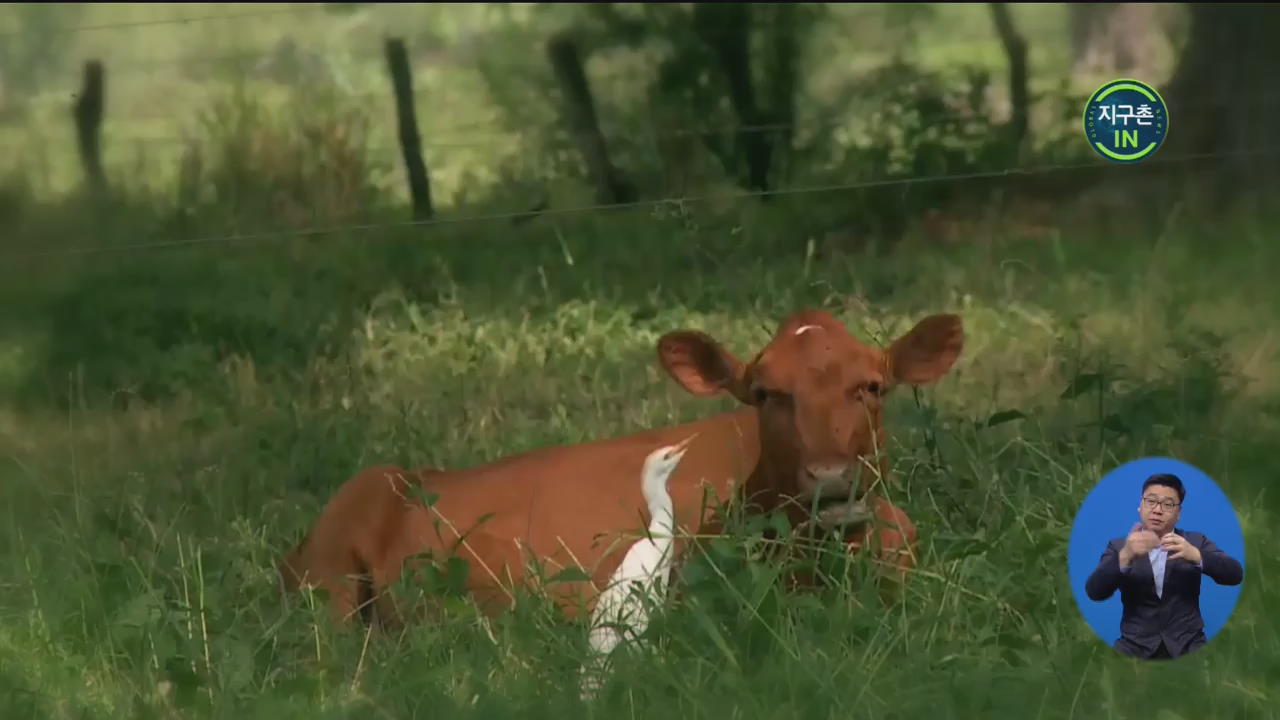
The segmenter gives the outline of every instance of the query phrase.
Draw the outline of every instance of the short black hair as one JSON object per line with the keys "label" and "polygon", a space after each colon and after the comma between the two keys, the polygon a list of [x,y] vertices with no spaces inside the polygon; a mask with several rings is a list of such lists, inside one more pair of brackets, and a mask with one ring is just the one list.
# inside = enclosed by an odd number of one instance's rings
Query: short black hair
{"label": "short black hair", "polygon": [[1155,474],[1147,478],[1142,487],[1142,492],[1144,495],[1146,490],[1149,486],[1156,485],[1160,485],[1172,488],[1177,492],[1180,504],[1185,501],[1186,490],[1181,480],[1176,475],[1167,473]]}

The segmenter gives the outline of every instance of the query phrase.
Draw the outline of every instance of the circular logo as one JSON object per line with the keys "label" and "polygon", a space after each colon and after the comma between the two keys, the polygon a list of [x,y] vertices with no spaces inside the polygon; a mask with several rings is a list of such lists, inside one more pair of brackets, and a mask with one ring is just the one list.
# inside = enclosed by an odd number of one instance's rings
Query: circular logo
{"label": "circular logo", "polygon": [[[1086,496],[1075,519],[1069,541],[1068,572],[1077,607],[1094,633],[1117,651],[1135,657],[1160,657],[1158,638],[1191,638],[1189,644],[1165,648],[1166,656],[1179,657],[1212,640],[1225,625],[1236,605],[1245,575],[1244,535],[1229,498],[1205,472],[1187,463],[1167,457],[1148,457],[1125,463],[1104,476]],[[1127,546],[1132,558],[1127,568],[1120,568],[1118,553]]]}
{"label": "circular logo", "polygon": [[1166,105],[1156,90],[1145,83],[1130,79],[1117,79],[1103,85],[1088,100],[1084,113],[1083,124],[1086,138],[1096,153],[1114,162],[1125,163],[1138,162],[1154,154],[1167,136],[1169,121]]}

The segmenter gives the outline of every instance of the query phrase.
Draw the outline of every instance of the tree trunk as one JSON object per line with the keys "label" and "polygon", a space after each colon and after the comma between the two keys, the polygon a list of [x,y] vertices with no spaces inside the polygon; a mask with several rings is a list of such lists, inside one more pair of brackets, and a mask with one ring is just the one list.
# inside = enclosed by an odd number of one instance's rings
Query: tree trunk
{"label": "tree trunk", "polygon": [[1149,71],[1151,52],[1149,39],[1155,28],[1155,6],[1142,3],[1072,3],[1068,7],[1073,67],[1073,74],[1118,74],[1143,78]]}
{"label": "tree trunk", "polygon": [[1092,74],[1100,62],[1102,39],[1105,34],[1106,20],[1112,8],[1112,3],[1073,3],[1068,5],[1068,14],[1072,55],[1072,74]]}
{"label": "tree trunk", "polygon": [[1163,96],[1169,108],[1169,137],[1159,155],[1227,154],[1195,165],[1198,175],[1208,167],[1222,174],[1211,186],[1228,193],[1277,179],[1278,155],[1259,153],[1277,146],[1273,133],[1279,125],[1271,112],[1276,105],[1275,74],[1280,62],[1280,7],[1271,4],[1245,5],[1202,3],[1190,5],[1190,33],[1175,72]]}
{"label": "tree trunk", "polygon": [[1009,81],[1011,112],[1007,131],[1013,157],[1021,159],[1021,151],[1027,139],[1028,129],[1029,106],[1027,44],[1024,38],[1017,32],[1006,3],[989,3],[993,20],[1009,61]]}
{"label": "tree trunk", "polygon": [[738,143],[746,164],[746,186],[751,190],[768,191],[772,151],[769,135],[763,129],[764,117],[759,108],[752,80],[752,66],[749,40],[750,6],[736,3],[699,3],[694,6],[694,23],[697,33],[712,50],[727,85],[729,97],[739,124]]}
{"label": "tree trunk", "polygon": [[597,201],[606,204],[619,204],[634,201],[636,194],[629,181],[610,159],[604,135],[600,128],[595,108],[594,98],[587,80],[577,45],[568,35],[557,35],[547,42],[547,53],[563,96],[564,114],[596,190]]}
{"label": "tree trunk", "polygon": [[766,69],[768,80],[768,114],[771,124],[777,127],[766,135],[772,140],[776,166],[783,182],[790,171],[791,153],[794,142],[797,118],[796,95],[799,82],[800,26],[797,6],[792,3],[782,3],[769,8],[772,12],[769,40],[769,65]]}

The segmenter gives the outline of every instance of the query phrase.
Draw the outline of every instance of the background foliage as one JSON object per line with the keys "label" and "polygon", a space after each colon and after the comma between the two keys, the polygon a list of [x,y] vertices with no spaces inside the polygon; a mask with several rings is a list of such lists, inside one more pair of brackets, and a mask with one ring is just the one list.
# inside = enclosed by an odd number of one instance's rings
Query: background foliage
{"label": "background foliage", "polygon": [[[1028,49],[1031,126],[1024,142],[1009,136],[1008,60],[985,5],[842,5],[725,10],[714,30],[742,20],[758,104],[754,127],[735,108],[696,9],[687,5],[16,5],[0,10],[0,454],[0,708],[4,717],[604,716],[671,717],[1272,717],[1280,642],[1276,631],[1274,449],[1280,411],[1276,226],[1272,164],[1249,169],[1243,189],[1236,165],[1174,161],[1215,138],[1176,129],[1214,111],[1213,69],[1234,67],[1233,96],[1266,108],[1267,41],[1238,36],[1231,58],[1203,61],[1214,28],[1275,23],[1275,10],[1121,5],[1100,25],[1064,5],[1009,7]],[[957,371],[933,388],[893,396],[894,498],[921,526],[922,567],[901,602],[884,603],[856,562],[839,588],[817,596],[788,596],[771,582],[779,569],[745,559],[749,533],[725,540],[694,574],[690,601],[665,613],[594,708],[580,708],[574,684],[586,637],[532,598],[511,616],[484,623],[459,604],[453,620],[382,640],[333,630],[317,607],[280,602],[272,569],[338,484],[368,463],[465,466],[521,450],[678,422],[730,406],[680,394],[652,363],[653,341],[672,327],[701,327],[748,355],[783,315],[804,306],[830,308],[864,339],[885,343],[927,312],[961,312],[969,339]],[[1236,505],[1251,561],[1238,608],[1207,650],[1159,667],[1125,661],[1097,640],[1075,608],[1066,573],[1067,541],[1078,503],[1108,469],[1143,455],[1170,455],[1204,468]],[[1121,71],[1171,89],[1172,138],[1153,163],[1131,169],[1097,163],[1076,128],[1084,96]],[[578,42],[610,154],[642,202],[625,210],[575,212],[596,202],[544,45],[561,32]],[[437,223],[412,225],[381,41],[392,33],[409,46]],[[107,65],[106,194],[84,190],[67,108],[85,58]],[[751,135],[772,141],[768,199],[744,197]],[[540,207],[539,217],[465,220]],[[1035,173],[961,180],[1012,168],[1041,168]],[[227,18],[160,24],[179,16]]]}

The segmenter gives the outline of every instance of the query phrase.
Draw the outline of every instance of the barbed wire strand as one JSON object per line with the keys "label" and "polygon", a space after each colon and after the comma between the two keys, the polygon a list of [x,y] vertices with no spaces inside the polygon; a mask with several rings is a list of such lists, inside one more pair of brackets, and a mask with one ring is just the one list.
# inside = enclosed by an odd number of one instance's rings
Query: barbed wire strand
{"label": "barbed wire strand", "polygon": [[[514,138],[545,131],[544,127],[521,128],[509,127],[501,117],[443,126],[439,128],[420,127],[420,134],[424,136],[420,143],[423,148],[480,148],[499,145]],[[857,120],[856,116],[842,115],[821,119],[806,119],[788,123],[767,123],[742,125],[725,128],[695,128],[673,124],[649,126],[643,140],[719,135],[740,136],[788,131],[807,132],[826,131]],[[121,143],[136,147],[137,143],[186,146],[203,142],[198,136],[156,135],[117,135],[109,131],[103,134],[105,143]],[[611,144],[635,145],[639,140],[630,134],[630,130],[603,119],[601,129]],[[1280,89],[1233,100],[1235,107],[1258,107],[1280,104]],[[1178,104],[1183,108],[1201,108],[1215,106],[1220,101],[1216,98],[1197,97]],[[400,152],[400,146],[394,143],[380,144],[375,143],[364,146],[370,152]],[[5,139],[0,144],[3,148],[25,147],[28,143]],[[395,100],[389,90],[385,95],[388,105]],[[368,93],[369,97],[382,97],[383,93]],[[464,140],[449,139],[459,137],[486,139]],[[139,119],[130,118],[125,123],[143,122]],[[388,137],[395,133],[387,130]]]}
{"label": "barbed wire strand", "polygon": [[[850,114],[824,119],[808,118],[789,123],[771,123],[740,125],[726,128],[701,129],[673,124],[648,125],[658,133],[653,136],[662,139],[686,136],[726,135],[747,135],[791,130],[802,131],[826,130],[857,119],[857,115]],[[496,115],[487,119],[452,123],[432,128],[429,121],[420,123],[420,132],[431,139],[423,139],[423,146],[469,147],[485,144],[479,141],[441,141],[436,138],[463,137],[480,137],[487,138],[517,136],[543,128],[526,129],[511,127],[509,120]],[[1242,98],[1232,97],[1232,107],[1267,108],[1280,103],[1280,88]],[[158,143],[184,144],[193,139],[172,135],[108,135],[108,140],[125,142],[150,141]],[[393,93],[389,90],[335,94],[335,98],[342,101],[383,99],[388,107],[396,102]],[[634,129],[620,126],[607,117],[601,117],[601,131],[613,142],[623,142]],[[140,115],[107,122],[125,124],[156,124],[172,119],[171,115]],[[1199,96],[1177,103],[1178,108],[1205,108],[1220,105],[1222,98]],[[443,94],[429,88],[416,88],[412,95],[438,101]],[[1058,103],[1058,99],[1041,99],[1036,105]],[[18,142],[0,142],[3,147],[16,147]],[[198,114],[187,122],[198,122]],[[64,120],[71,122],[70,114]],[[1072,116],[1079,113],[1073,109]]]}
{"label": "barbed wire strand", "polygon": [[[302,7],[279,8],[272,10],[262,10],[239,13],[229,13],[181,18],[176,17],[78,26],[57,27],[42,31],[42,34],[77,34],[87,32],[156,26],[173,25],[266,17],[284,15],[300,14],[325,10],[327,4],[306,4]],[[26,33],[21,30],[0,32],[0,38],[17,37]]]}
{"label": "barbed wire strand", "polygon": [[[184,25],[197,23],[303,14],[329,9],[322,3],[274,9],[188,17],[176,17],[76,26],[57,27],[42,31],[42,34],[56,35],[171,25]],[[219,62],[225,59],[251,59],[252,55],[240,54],[229,56],[221,56],[125,61],[130,69],[143,69],[190,62]],[[952,42],[948,45],[952,47],[991,46],[993,50],[1000,48],[1001,39],[993,26],[984,37]],[[1018,31],[1023,35],[1056,32],[1060,31],[1060,25],[1048,23],[1024,23],[1018,25]],[[524,31],[529,37],[542,41],[546,39],[546,34],[527,27]],[[0,31],[0,38],[17,37],[27,33],[22,30]],[[364,3],[365,7],[357,10],[378,10],[388,3]],[[259,57],[269,57],[271,50],[260,51]],[[331,15],[328,19],[339,22],[341,18]],[[370,53],[371,59],[376,54]]]}
{"label": "barbed wire strand", "polygon": [[[107,69],[114,77],[149,74],[169,68],[265,61],[278,58],[279,46],[215,55],[174,56],[162,58],[122,58],[107,62]],[[333,55],[342,55],[342,59],[378,64],[386,58],[380,41],[376,47],[364,49],[329,42],[313,45],[298,43],[292,36],[282,35],[276,41],[294,40],[293,59],[304,64],[331,64]],[[1002,55],[1004,51],[1000,40],[993,30],[988,37],[949,41],[947,45],[949,49],[987,48]],[[633,69],[625,67],[606,71],[587,69],[590,78],[631,78],[635,74]],[[543,57],[542,44],[548,36],[535,30],[525,30],[530,44],[528,50],[536,55],[540,61]],[[448,48],[417,48],[412,45],[408,48],[411,56],[416,52],[426,52],[447,57],[451,54]],[[527,70],[530,64],[516,60],[509,63],[511,69]],[[457,67],[468,67],[463,63],[450,59],[439,64]],[[1033,29],[1036,33],[1057,30],[1057,26]],[[92,59],[105,60],[105,58],[82,54],[81,62]],[[494,69],[500,71],[504,69],[495,65]],[[388,32],[382,38],[394,35]],[[592,64],[588,56],[587,65]]]}
{"label": "barbed wire strand", "polygon": [[[303,8],[283,8],[275,10],[115,23],[54,29],[54,32],[73,32],[154,25],[180,24],[309,12],[320,8],[312,6]],[[123,70],[154,70],[186,64],[204,64],[250,60],[263,61],[276,57],[273,49],[216,56],[175,57],[149,61],[125,61]],[[719,131],[703,130],[668,130],[661,128],[659,138],[718,133],[745,135],[794,129],[796,124],[776,124],[742,127]],[[589,73],[594,84],[604,80],[620,80],[617,86],[634,84],[634,71],[623,68]],[[434,131],[434,135],[464,127],[478,127],[481,133],[498,135],[512,133],[499,127],[500,123],[480,121]],[[79,88],[69,88],[28,101],[39,105],[65,102],[65,96],[74,96]],[[950,44],[960,46],[999,45],[999,39],[993,32],[990,36]],[[358,93],[338,92],[339,97],[352,100],[389,96],[384,90]],[[438,101],[443,92],[446,98],[449,94],[440,88],[418,88],[414,90],[414,96],[429,96]],[[351,57],[371,60],[381,56],[381,52],[350,52]],[[321,57],[313,46],[303,50],[309,56],[296,58],[305,62]],[[432,142],[427,144],[443,147],[463,147],[471,144],[455,142]],[[138,116],[130,119],[140,121],[165,120],[167,116]],[[122,69],[119,63],[111,63],[108,68],[113,75],[120,75]],[[1049,27],[1034,26],[1019,28],[1024,32],[1039,32]],[[337,52],[343,51],[331,43],[327,43],[319,50]],[[185,139],[173,138],[155,141],[185,143]],[[615,86],[610,86],[596,90],[605,94]],[[138,138],[129,137],[121,140],[132,142]],[[816,127],[827,126],[819,122]],[[815,127],[812,122],[805,127]],[[518,63],[519,68],[527,65]]]}
{"label": "barbed wire strand", "polygon": [[[354,224],[134,243],[110,246],[68,248],[24,253],[8,253],[0,255],[0,262],[31,260],[65,256],[139,252],[248,242],[259,244],[269,241],[319,235],[354,234],[376,230],[442,226],[518,219],[528,217],[581,214],[714,201],[739,201],[753,198],[787,196],[941,182],[953,182],[1046,174],[1058,172],[1119,167],[1096,161],[1081,163],[904,178],[896,178],[827,185],[744,192],[732,194],[683,196],[562,208],[552,208],[378,223]],[[1251,150],[1187,154],[1183,156],[1153,158],[1142,162],[1143,166],[1170,165],[1201,160],[1235,157],[1260,157],[1280,154],[1280,147]]]}

